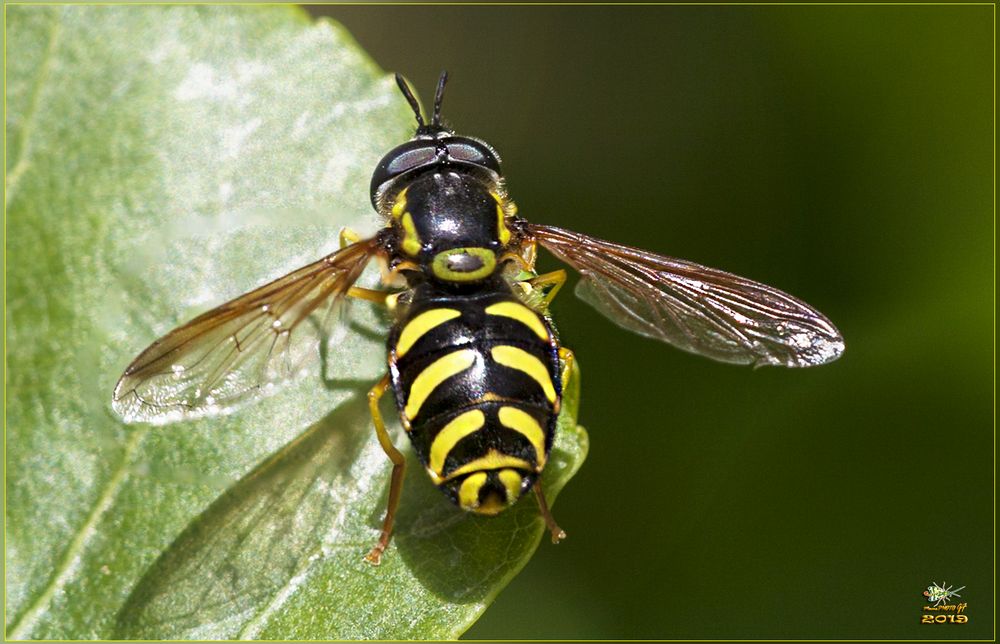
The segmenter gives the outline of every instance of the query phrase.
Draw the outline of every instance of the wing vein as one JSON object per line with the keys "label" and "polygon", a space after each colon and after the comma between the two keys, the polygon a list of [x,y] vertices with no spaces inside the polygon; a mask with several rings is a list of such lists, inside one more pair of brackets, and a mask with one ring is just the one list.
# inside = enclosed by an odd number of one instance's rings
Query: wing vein
{"label": "wing vein", "polygon": [[[309,360],[318,358],[320,344],[327,335],[334,316],[329,315],[379,248],[374,238],[354,244],[255,289],[195,318],[165,335],[141,353],[126,370],[116,386],[113,407],[125,420],[158,423],[229,411],[240,403],[255,397],[265,388],[269,390],[298,374],[296,370]],[[300,324],[322,306],[327,312],[317,326]]]}
{"label": "wing vein", "polygon": [[577,290],[578,295],[614,322],[627,329],[674,345],[682,349],[721,361],[747,364],[801,367],[823,364],[839,357],[844,349],[843,339],[833,324],[818,311],[800,300],[779,290],[730,273],[561,229],[517,220],[516,224],[529,240],[535,240],[582,275]]}

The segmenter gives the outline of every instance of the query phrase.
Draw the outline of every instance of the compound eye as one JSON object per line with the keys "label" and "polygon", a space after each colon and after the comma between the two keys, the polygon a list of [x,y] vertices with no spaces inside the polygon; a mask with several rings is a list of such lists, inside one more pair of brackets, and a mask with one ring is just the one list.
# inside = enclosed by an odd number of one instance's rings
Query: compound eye
{"label": "compound eye", "polygon": [[437,158],[437,147],[434,142],[422,140],[408,142],[396,147],[383,157],[377,166],[373,174],[370,187],[372,202],[375,206],[379,188],[389,181],[414,169],[434,163]]}
{"label": "compound eye", "polygon": [[500,175],[500,165],[496,154],[484,144],[471,139],[459,139],[447,144],[448,153],[450,158],[457,161],[468,163],[483,167]]}
{"label": "compound eye", "polygon": [[436,157],[435,146],[423,146],[419,148],[403,151],[390,160],[386,168],[386,174],[390,177],[398,175],[420,166],[428,164],[434,161]]}

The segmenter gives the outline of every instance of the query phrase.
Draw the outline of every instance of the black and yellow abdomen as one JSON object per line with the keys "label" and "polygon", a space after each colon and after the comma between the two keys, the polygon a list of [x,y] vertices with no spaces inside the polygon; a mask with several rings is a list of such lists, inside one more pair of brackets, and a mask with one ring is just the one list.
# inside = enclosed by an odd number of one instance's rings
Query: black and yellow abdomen
{"label": "black and yellow abdomen", "polygon": [[388,343],[391,380],[400,416],[416,452],[435,484],[461,508],[483,514],[497,514],[530,489],[545,465],[552,443],[561,395],[560,367],[557,341],[550,325],[542,316],[521,302],[504,282],[475,293],[453,294],[426,285],[416,289],[405,313],[392,330]]}

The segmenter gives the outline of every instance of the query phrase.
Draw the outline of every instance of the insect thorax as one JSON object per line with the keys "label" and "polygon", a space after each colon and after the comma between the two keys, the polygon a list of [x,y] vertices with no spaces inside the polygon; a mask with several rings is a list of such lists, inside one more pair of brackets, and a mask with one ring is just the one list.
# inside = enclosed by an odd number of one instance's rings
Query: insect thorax
{"label": "insect thorax", "polygon": [[494,187],[481,178],[461,169],[443,166],[419,175],[395,196],[391,210],[391,225],[396,233],[400,258],[416,263],[429,280],[453,284],[483,283],[500,269],[499,254],[510,240],[510,233],[506,226],[503,204]]}

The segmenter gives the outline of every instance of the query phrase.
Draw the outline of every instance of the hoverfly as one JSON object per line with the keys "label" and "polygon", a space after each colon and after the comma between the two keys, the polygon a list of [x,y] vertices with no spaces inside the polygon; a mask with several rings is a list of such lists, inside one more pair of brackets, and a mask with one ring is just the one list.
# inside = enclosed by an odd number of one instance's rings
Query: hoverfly
{"label": "hoverfly", "polygon": [[960,587],[956,589],[952,586],[948,586],[945,581],[939,585],[934,581],[923,593],[928,602],[934,602],[935,607],[939,606],[942,604],[948,605],[948,600],[954,597],[961,597],[959,591],[963,590],[965,586]]}
{"label": "hoverfly", "polygon": [[[565,536],[550,514],[539,483],[552,445],[561,399],[574,355],[560,343],[548,314],[549,305],[567,278],[564,269],[537,275],[534,263],[538,244],[581,274],[576,293],[621,327],[719,361],[742,364],[806,367],[834,361],[844,350],[843,338],[828,319],[805,303],[778,290],[729,273],[522,219],[506,191],[498,155],[485,141],[457,135],[440,120],[446,73],[441,73],[429,124],[404,78],[395,78],[417,121],[415,137],[388,152],[375,168],[369,189],[372,203],[387,225],[368,240],[342,232],[340,250],[201,315],[155,341],[128,366],[114,390],[113,408],[127,421],[160,422],[226,412],[300,373],[306,361],[319,355],[318,338],[308,327],[331,325],[333,307],[348,296],[383,304],[395,318],[388,339],[388,372],[368,393],[376,437],[393,465],[387,507],[380,536],[366,558],[377,564],[388,544],[401,493],[405,460],[389,438],[377,402],[391,386],[402,425],[433,483],[460,508],[482,515],[496,515],[532,490],[555,543]],[[353,286],[371,259],[380,260],[385,291]]]}

